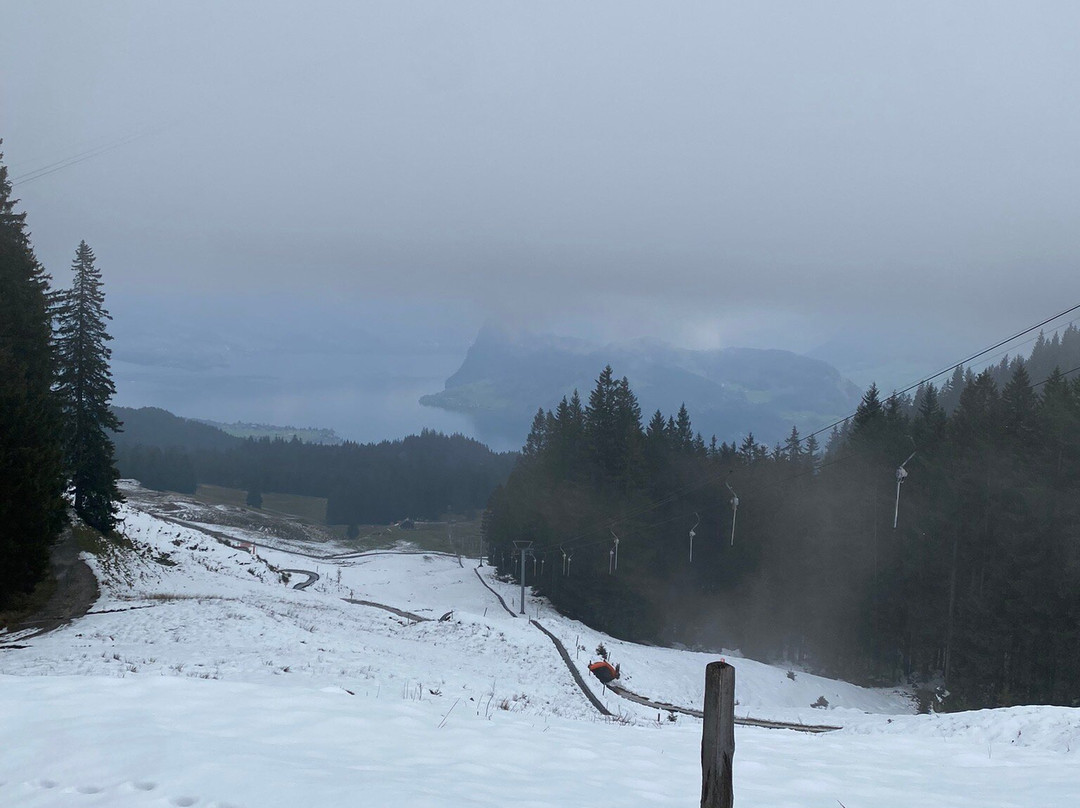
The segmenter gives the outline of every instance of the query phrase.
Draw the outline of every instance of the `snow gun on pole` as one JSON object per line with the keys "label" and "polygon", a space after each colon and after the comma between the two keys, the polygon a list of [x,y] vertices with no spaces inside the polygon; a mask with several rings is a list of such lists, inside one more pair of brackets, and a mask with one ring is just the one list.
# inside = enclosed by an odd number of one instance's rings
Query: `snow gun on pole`
{"label": "snow gun on pole", "polygon": [[896,469],[896,478],[897,482],[896,493],[896,499],[894,513],[894,521],[893,528],[896,529],[898,522],[898,512],[901,487],[908,475],[905,466],[914,456],[917,450],[911,453]]}
{"label": "snow gun on pole", "polygon": [[739,503],[739,498],[736,493],[731,487],[729,481],[724,483],[732,495],[731,504],[733,509],[731,535],[731,546],[733,546],[734,541],[736,520]]}

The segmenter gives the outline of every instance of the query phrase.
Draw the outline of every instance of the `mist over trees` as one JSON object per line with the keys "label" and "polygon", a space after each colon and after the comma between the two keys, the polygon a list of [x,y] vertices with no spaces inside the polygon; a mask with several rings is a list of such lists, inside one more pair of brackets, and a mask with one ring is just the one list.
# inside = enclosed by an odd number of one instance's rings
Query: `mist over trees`
{"label": "mist over trees", "polygon": [[[521,459],[507,483],[493,494],[483,523],[492,561],[505,573],[517,575],[513,540],[533,540],[534,557],[526,563],[526,580],[566,613],[612,634],[636,640],[730,649],[863,682],[943,685],[953,708],[1029,702],[1072,704],[1080,700],[1080,385],[1054,369],[1033,381],[1023,360],[1008,360],[977,375],[962,370],[940,389],[925,384],[912,399],[867,390],[854,417],[833,432],[823,453],[815,436],[803,440],[795,428],[783,443],[767,448],[748,436],[738,445],[707,443],[694,430],[685,407],[674,417],[655,412],[643,427],[633,392],[606,367],[584,407],[576,396],[536,416]],[[1041,339],[1032,355],[1057,364],[1079,340],[1072,327],[1059,339]],[[897,510],[897,467],[907,459]]]}

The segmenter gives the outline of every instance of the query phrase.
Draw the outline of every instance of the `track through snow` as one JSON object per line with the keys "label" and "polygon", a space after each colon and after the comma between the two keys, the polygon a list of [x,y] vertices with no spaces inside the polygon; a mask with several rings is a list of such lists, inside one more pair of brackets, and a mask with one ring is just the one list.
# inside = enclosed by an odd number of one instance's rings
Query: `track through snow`
{"label": "track through snow", "polygon": [[292,588],[296,590],[302,590],[306,589],[320,579],[321,576],[317,572],[303,569],[288,569],[282,568],[279,572],[306,576],[306,580],[295,583]]}
{"label": "track through snow", "polygon": [[552,633],[546,629],[535,619],[529,622],[551,639],[568,669],[572,675],[577,685],[582,692],[601,715],[609,718],[612,714],[590,689],[574,664],[562,642]]}
{"label": "track through snow", "polygon": [[[698,705],[703,697],[704,666],[717,655],[635,645],[608,637],[556,613],[543,599],[527,595],[527,613],[562,642],[569,667],[541,631],[496,605],[491,592],[510,598],[517,590],[485,569],[472,572],[435,553],[343,555],[342,545],[305,543],[295,548],[284,538],[234,524],[209,525],[219,538],[188,524],[166,521],[129,504],[122,513],[135,550],[87,559],[101,582],[102,595],[92,614],[0,654],[0,737],[16,739],[0,758],[0,806],[59,806],[293,808],[297,806],[561,806],[603,803],[632,806],[695,805],[699,795],[701,722],[687,714],[658,721],[656,708],[621,700],[586,674],[583,683],[614,717],[603,717],[582,695],[569,670],[583,670],[600,642],[623,671],[620,686],[657,704]],[[1080,805],[1080,710],[1028,707],[940,716],[912,715],[909,697],[776,668],[723,652],[737,670],[737,711],[741,718],[802,724],[836,723],[845,729],[815,736],[738,726],[734,792],[740,806],[834,806],[887,808],[923,804],[969,808]],[[279,570],[297,565],[294,549],[315,557],[320,578],[302,592],[283,585]],[[184,517],[208,525],[213,510],[181,503]],[[259,556],[221,542],[258,541]],[[346,599],[387,606],[400,613],[357,607]],[[824,713],[808,706],[823,695],[832,706]]]}
{"label": "track through snow", "polygon": [[474,571],[477,577],[486,589],[487,588],[497,599],[502,607],[512,618],[516,618],[517,614],[511,609],[501,594],[500,594],[489,584],[484,580],[479,571],[479,568],[474,568]]}

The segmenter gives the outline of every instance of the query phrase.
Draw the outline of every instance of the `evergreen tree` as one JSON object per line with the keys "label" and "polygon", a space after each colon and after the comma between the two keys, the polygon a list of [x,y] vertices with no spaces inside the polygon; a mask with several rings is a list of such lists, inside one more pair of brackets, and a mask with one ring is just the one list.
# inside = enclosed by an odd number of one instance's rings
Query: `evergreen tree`
{"label": "evergreen tree", "polygon": [[793,426],[789,437],[785,440],[784,447],[782,454],[790,463],[797,464],[803,455],[802,442],[797,427]]}
{"label": "evergreen tree", "polygon": [[1014,371],[1011,378],[1002,391],[1001,402],[1003,427],[1006,433],[1016,444],[1019,450],[1024,453],[1031,450],[1036,440],[1039,427],[1038,420],[1038,401],[1027,372],[1023,364],[1019,364]]}
{"label": "evergreen tree", "polygon": [[745,463],[750,463],[759,451],[757,443],[751,431],[743,440],[739,447],[738,453]]}
{"label": "evergreen tree", "polygon": [[646,427],[645,435],[647,444],[651,447],[658,447],[666,450],[668,441],[666,422],[660,410],[656,410]]}
{"label": "evergreen tree", "polygon": [[[538,445],[531,433],[532,444],[527,442],[524,452],[536,455],[543,451],[547,465],[554,474],[565,477],[572,477],[580,474],[585,455],[584,426],[584,413],[579,396],[576,390],[569,401],[564,395],[553,413],[549,413],[545,418],[544,428],[547,439]],[[534,422],[534,434],[538,425]]]}
{"label": "evergreen tree", "polygon": [[549,422],[544,410],[540,407],[534,417],[530,431],[522,451],[522,456],[534,461],[540,457],[547,445]]}
{"label": "evergreen tree", "polygon": [[684,403],[679,407],[675,422],[675,433],[673,437],[674,444],[677,450],[681,452],[687,452],[691,450],[694,435],[689,414]]}
{"label": "evergreen tree", "polygon": [[49,547],[59,533],[65,518],[63,465],[59,437],[59,407],[51,388],[55,367],[48,308],[49,278],[35,257],[25,225],[25,213],[15,213],[7,167],[0,163],[0,607],[17,594],[29,592],[47,570]]}
{"label": "evergreen tree", "polygon": [[631,455],[635,456],[640,447],[635,444],[632,433],[640,433],[640,407],[625,378],[620,381],[615,379],[612,368],[608,364],[601,373],[589,398],[589,403],[584,412],[584,433],[589,448],[591,464],[599,473],[599,479],[610,483],[624,478],[629,466]]}
{"label": "evergreen tree", "polygon": [[111,338],[104,323],[111,318],[105,308],[100,271],[94,265],[95,255],[84,240],[78,246],[72,268],[74,275],[72,287],[58,296],[55,311],[59,365],[56,388],[62,403],[64,414],[64,454],[76,511],[87,523],[103,531],[112,530],[115,520],[116,506],[122,499],[116,485],[118,477],[114,455],[114,446],[106,430],[118,431],[121,425],[108,404],[115,391],[109,366],[111,351],[106,344]]}
{"label": "evergreen tree", "polygon": [[866,430],[875,430],[880,429],[881,421],[885,411],[880,399],[878,388],[873,383],[864,394],[853,418],[853,428],[855,437]]}
{"label": "evergreen tree", "polygon": [[804,459],[807,466],[815,470],[820,459],[819,445],[815,436],[812,432],[806,439],[804,451]]}

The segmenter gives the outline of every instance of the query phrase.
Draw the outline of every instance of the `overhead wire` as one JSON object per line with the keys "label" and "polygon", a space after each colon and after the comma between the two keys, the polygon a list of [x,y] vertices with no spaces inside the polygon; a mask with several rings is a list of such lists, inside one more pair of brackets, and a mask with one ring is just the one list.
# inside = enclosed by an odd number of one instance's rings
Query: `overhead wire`
{"label": "overhead wire", "polygon": [[[1017,349],[1036,341],[1039,335],[1034,335],[1023,341],[1010,345],[1006,350],[998,352],[992,356],[986,357],[984,362],[977,363],[976,365],[969,365],[967,369],[972,370],[989,368],[993,364],[999,364],[992,361],[1002,357],[1006,357]],[[1063,324],[1055,325],[1055,330],[1062,328],[1066,329],[1080,321],[1080,315]]]}
{"label": "overhead wire", "polygon": [[[607,538],[581,544],[581,540],[588,538],[597,531],[614,525],[623,524],[637,516],[659,508],[679,497],[719,481],[721,476],[713,474],[704,481],[675,489],[661,499],[647,504],[633,511],[597,523],[592,527],[573,537],[548,544],[536,549],[549,549],[553,547],[568,547],[583,548],[606,543]],[[1080,308],[1079,304],[1025,329],[1011,337],[999,341],[994,345],[972,355],[967,359],[950,366],[909,386],[900,392],[894,393],[890,398],[918,388],[923,383],[938,377],[972,361],[1023,336]],[[818,469],[833,465],[834,460],[818,464]],[[836,426],[850,419],[855,415],[852,414],[836,422]],[[835,424],[806,436],[818,434],[835,426]],[[1074,373],[1078,368],[1073,368],[1067,373]],[[668,520],[664,520],[656,525],[665,524]],[[1039,385],[1048,380],[1043,379]],[[1076,322],[1077,318],[1068,323]],[[711,507],[705,510],[715,510]]]}
{"label": "overhead wire", "polygon": [[[591,541],[583,541],[598,531],[621,524],[625,525],[628,520],[657,509],[692,491],[720,482],[722,475],[711,475],[703,481],[678,488],[656,501],[619,516],[598,521],[594,526],[569,538],[542,545],[534,545],[534,551],[545,551],[567,547],[577,550],[609,543],[607,538]],[[1053,316],[1045,319],[968,357],[916,382],[889,396],[886,400],[893,399],[977,359],[1065,316],[1080,309],[1080,304],[1076,304]],[[777,485],[833,465],[852,456],[846,455],[816,464],[813,468],[797,473],[787,478],[769,483],[766,487]],[[829,430],[851,419],[856,413],[851,414],[806,436],[803,440]],[[652,527],[657,527],[684,517],[678,515],[630,531],[630,535]],[[710,506],[699,509],[706,512],[718,510],[718,506]],[[1079,366],[1061,374],[1065,377],[1079,370]],[[1048,382],[1050,377],[1032,385],[1033,389]],[[1080,320],[1079,316],[1070,321],[1066,326]],[[731,470],[723,477],[731,476]]]}
{"label": "overhead wire", "polygon": [[[815,475],[825,468],[837,465],[855,457],[855,453],[849,453],[816,463],[812,467],[750,489],[755,494],[809,475]],[[606,521],[604,525],[623,524],[620,539],[636,536],[661,526],[687,518],[684,514],[677,514],[646,524],[631,526],[626,524],[627,517]],[[594,547],[610,544],[610,539],[604,538],[591,541],[579,541],[572,539],[545,545],[534,545],[533,552],[547,552],[565,547],[576,552]],[[695,506],[698,513],[720,513],[722,508],[720,504]],[[1064,378],[1080,370],[1080,365],[1060,374]],[[1033,389],[1045,384],[1050,380],[1050,376],[1031,385]],[[715,478],[708,482],[719,482]],[[581,533],[581,538],[587,537]]]}
{"label": "overhead wire", "polygon": [[12,178],[11,183],[14,188],[52,174],[138,140],[158,131],[163,127],[158,127],[128,135],[88,149],[28,171]]}
{"label": "overhead wire", "polygon": [[[1080,304],[1076,304],[1061,312],[998,342],[993,345],[918,381],[890,394],[885,400],[889,400],[905,394],[947,373],[952,372],[993,351],[1066,315],[1080,309]],[[853,418],[856,413],[854,412],[842,418],[805,436],[804,440],[810,437],[819,435]]]}

